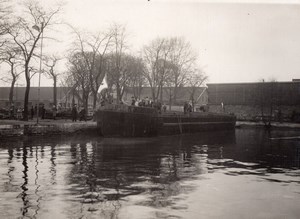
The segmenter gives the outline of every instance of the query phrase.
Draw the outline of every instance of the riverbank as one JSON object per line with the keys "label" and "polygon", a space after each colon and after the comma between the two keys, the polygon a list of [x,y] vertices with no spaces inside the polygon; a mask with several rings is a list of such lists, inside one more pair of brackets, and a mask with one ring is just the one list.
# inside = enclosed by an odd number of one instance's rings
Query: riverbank
{"label": "riverbank", "polygon": [[82,133],[97,133],[97,123],[93,121],[83,121],[73,122],[69,120],[49,120],[40,120],[38,125],[35,120],[26,121],[12,120],[0,120],[0,138],[22,137],[23,136],[33,136],[54,135],[62,135]]}
{"label": "riverbank", "polygon": [[[84,134],[98,134],[97,123],[94,121],[81,121],[73,122],[69,120],[54,120],[46,119],[44,120],[40,120],[38,125],[36,124],[36,120],[23,121],[17,120],[0,120],[0,138],[7,138],[29,136],[38,136],[61,135]],[[275,122],[271,124],[273,129],[300,129],[300,123],[283,123]],[[261,122],[237,121],[236,124],[236,128],[253,127],[264,127],[264,124]]]}
{"label": "riverbank", "polygon": [[[271,124],[271,128],[280,129],[300,129],[300,123],[292,123],[282,122],[284,123],[276,122],[272,122]],[[259,122],[243,121],[236,121],[236,128],[249,127],[263,127],[265,126],[263,122]]]}

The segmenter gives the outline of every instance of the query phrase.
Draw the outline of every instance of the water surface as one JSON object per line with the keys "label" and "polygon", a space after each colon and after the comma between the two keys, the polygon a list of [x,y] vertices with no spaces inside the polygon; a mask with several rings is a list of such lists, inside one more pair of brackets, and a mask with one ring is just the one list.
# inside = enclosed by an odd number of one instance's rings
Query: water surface
{"label": "water surface", "polygon": [[0,141],[0,218],[123,218],[127,219],[158,218],[300,218],[300,148],[299,131],[277,131],[267,132],[261,129],[237,129],[236,131],[222,132],[209,132],[191,135],[133,139],[125,138],[103,138],[86,136],[45,138],[30,138],[23,140]]}

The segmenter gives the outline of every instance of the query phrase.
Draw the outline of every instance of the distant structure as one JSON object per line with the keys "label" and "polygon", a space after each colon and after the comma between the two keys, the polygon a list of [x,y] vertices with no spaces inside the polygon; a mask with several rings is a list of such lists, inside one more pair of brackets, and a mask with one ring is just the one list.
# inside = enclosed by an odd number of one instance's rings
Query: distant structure
{"label": "distant structure", "polygon": [[[291,119],[296,114],[300,113],[300,79],[294,79],[289,82],[268,82],[246,83],[208,83],[208,99],[209,111],[214,112],[219,112],[224,111],[228,113],[234,113],[238,119],[245,120],[249,120],[256,119],[260,116],[265,115],[271,116],[275,118],[278,114],[287,120]],[[272,115],[269,115],[270,111]]]}
{"label": "distant structure", "polygon": [[[71,92],[71,88],[67,87],[57,87],[57,102],[61,107],[66,108],[71,107],[72,105],[73,97],[73,93]],[[41,87],[40,90],[40,104],[44,104],[45,108],[47,108],[52,109],[53,105],[53,87]],[[15,87],[14,92],[14,106],[18,108],[18,107],[23,108],[24,96],[25,91],[26,87]],[[10,108],[9,97],[9,95],[10,87],[0,87],[0,108]],[[34,106],[38,103],[38,87],[31,87],[30,89],[29,100],[29,107]],[[78,101],[77,97],[75,95],[74,98],[75,103],[79,102]]]}

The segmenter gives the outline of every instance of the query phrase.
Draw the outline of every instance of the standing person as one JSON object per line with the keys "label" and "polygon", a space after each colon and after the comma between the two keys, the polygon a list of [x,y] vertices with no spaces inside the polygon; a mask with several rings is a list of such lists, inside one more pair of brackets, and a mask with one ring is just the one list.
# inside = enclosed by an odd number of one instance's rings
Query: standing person
{"label": "standing person", "polygon": [[34,109],[32,105],[31,107],[31,119],[35,118],[34,117]]}
{"label": "standing person", "polygon": [[19,121],[22,117],[22,109],[21,108],[17,108],[17,118]]}
{"label": "standing person", "polygon": [[82,108],[82,109],[79,114],[80,114],[80,121],[84,120],[85,122],[86,120],[86,116],[85,118],[86,112],[85,108]]}
{"label": "standing person", "polygon": [[163,107],[163,112],[166,112],[167,107],[166,106],[164,102]]}
{"label": "standing person", "polygon": [[161,114],[162,110],[162,105],[160,101],[158,101],[157,104],[158,113]]}
{"label": "standing person", "polygon": [[14,104],[12,102],[10,109],[10,119],[14,119],[15,115],[14,117],[15,113],[14,110],[15,112],[14,108]]}
{"label": "standing person", "polygon": [[184,113],[185,115],[188,111],[188,104],[185,100],[184,107]]}
{"label": "standing person", "polygon": [[148,95],[145,99],[145,103],[144,106],[149,107],[149,100]]}
{"label": "standing person", "polygon": [[135,100],[134,96],[132,96],[131,101],[131,105],[134,106],[135,106],[135,104],[136,100]]}
{"label": "standing person", "polygon": [[223,102],[221,102],[221,107],[223,112],[225,112],[225,107]]}
{"label": "standing person", "polygon": [[152,98],[149,98],[149,107],[153,107],[153,102]]}
{"label": "standing person", "polygon": [[56,120],[56,116],[57,110],[55,105],[53,105],[52,113],[53,115],[53,119]]}
{"label": "standing person", "polygon": [[40,115],[37,115],[37,104],[35,104],[34,110],[34,114],[38,116]]}
{"label": "standing person", "polygon": [[77,121],[77,111],[76,104],[75,104],[72,109],[72,121],[75,122]]}
{"label": "standing person", "polygon": [[45,118],[45,114],[46,110],[45,111],[44,103],[41,108],[42,117],[40,118],[44,119]]}
{"label": "standing person", "polygon": [[193,107],[192,102],[191,100],[188,105],[188,112],[192,112],[193,111]]}

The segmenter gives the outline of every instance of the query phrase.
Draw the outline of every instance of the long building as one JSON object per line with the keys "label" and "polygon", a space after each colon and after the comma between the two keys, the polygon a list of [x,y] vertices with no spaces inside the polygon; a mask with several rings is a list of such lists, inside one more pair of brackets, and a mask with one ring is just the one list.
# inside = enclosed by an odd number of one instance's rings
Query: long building
{"label": "long building", "polygon": [[[66,87],[57,87],[57,100],[61,105],[65,107],[69,107],[71,106],[72,98],[73,98],[71,93],[70,92],[70,88]],[[40,100],[39,102],[44,104],[46,109],[47,108],[52,108],[53,104],[53,87],[41,87],[40,90]],[[25,87],[15,87],[14,92],[13,98],[14,106],[18,108],[18,107],[23,108],[24,99],[25,95]],[[8,108],[10,107],[9,98],[10,87],[0,87],[0,108]],[[29,99],[29,107],[33,106],[38,103],[38,87],[32,87],[30,88]]]}
{"label": "long building", "polygon": [[223,111],[237,115],[238,119],[245,119],[249,120],[262,115],[262,111],[266,115],[272,111],[272,116],[276,116],[279,112],[283,117],[287,118],[291,117],[295,114],[300,113],[300,81],[296,80],[288,82],[268,82],[246,83],[211,83],[207,84],[208,88],[208,100],[209,110],[213,112],[219,112]]}

